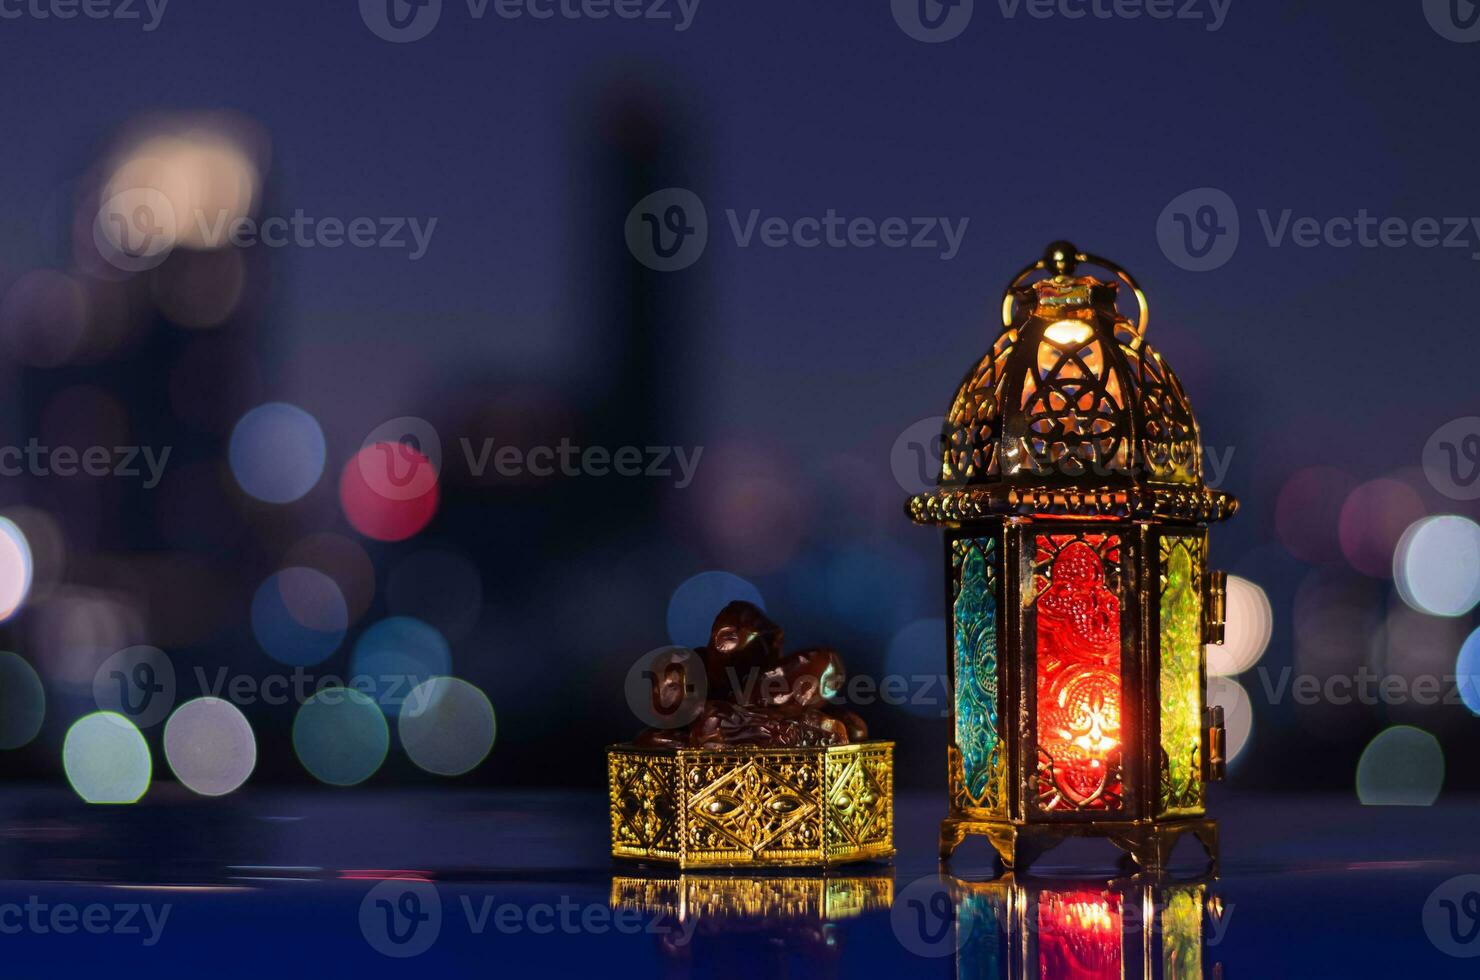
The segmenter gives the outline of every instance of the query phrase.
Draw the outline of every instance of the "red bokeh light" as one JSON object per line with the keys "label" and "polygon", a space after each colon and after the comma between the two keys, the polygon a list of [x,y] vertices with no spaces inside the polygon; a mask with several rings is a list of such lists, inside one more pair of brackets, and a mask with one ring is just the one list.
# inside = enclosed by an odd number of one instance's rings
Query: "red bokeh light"
{"label": "red bokeh light", "polygon": [[[440,497],[436,469],[426,456],[405,444],[377,443],[363,448],[348,462],[341,473],[339,491],[341,506],[349,523],[363,535],[380,541],[401,541],[413,536],[426,526],[436,512]],[[406,487],[415,487],[419,491],[409,496],[404,492]]]}

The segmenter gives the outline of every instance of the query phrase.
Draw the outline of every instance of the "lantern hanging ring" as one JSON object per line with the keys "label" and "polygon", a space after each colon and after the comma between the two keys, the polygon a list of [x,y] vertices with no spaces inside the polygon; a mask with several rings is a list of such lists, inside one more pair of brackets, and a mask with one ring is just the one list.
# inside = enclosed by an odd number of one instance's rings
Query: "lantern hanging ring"
{"label": "lantern hanging ring", "polygon": [[1137,335],[1145,337],[1149,319],[1149,308],[1145,294],[1133,277],[1121,266],[1104,258],[1079,251],[1076,246],[1066,241],[1057,241],[1048,246],[1043,257],[1023,269],[1007,286],[1003,300],[1003,328],[1011,326],[1016,299],[1014,292],[1031,274],[1040,271],[1051,270],[1052,275],[1072,276],[1081,262],[1096,265],[1111,272],[1133,292],[1139,308]]}

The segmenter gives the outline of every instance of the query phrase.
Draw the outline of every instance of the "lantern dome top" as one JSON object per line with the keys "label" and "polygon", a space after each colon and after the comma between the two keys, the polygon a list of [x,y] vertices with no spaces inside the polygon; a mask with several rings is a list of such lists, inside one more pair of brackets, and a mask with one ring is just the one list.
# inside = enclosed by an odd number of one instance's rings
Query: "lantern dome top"
{"label": "lantern dome top", "polygon": [[[1057,241],[1010,283],[1003,304],[1003,329],[988,352],[965,377],[950,406],[942,433],[940,486],[909,500],[910,516],[919,523],[953,525],[993,515],[1168,519],[1195,522],[1219,521],[1234,514],[1236,499],[1204,484],[1199,430],[1182,386],[1164,359],[1146,342],[1147,306],[1143,292],[1122,268]],[[1122,282],[1135,296],[1141,309],[1134,324],[1116,308]],[[1106,281],[1076,272],[1085,263],[1106,267],[1117,278]]]}

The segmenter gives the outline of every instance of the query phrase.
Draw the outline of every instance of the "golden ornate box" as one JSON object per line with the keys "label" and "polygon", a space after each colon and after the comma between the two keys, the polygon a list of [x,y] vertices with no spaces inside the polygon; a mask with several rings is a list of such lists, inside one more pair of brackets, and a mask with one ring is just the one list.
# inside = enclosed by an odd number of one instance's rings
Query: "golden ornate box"
{"label": "golden ornate box", "polygon": [[671,863],[682,869],[821,866],[893,857],[893,742],[871,741],[851,745],[798,748],[647,749],[623,744],[607,749],[613,856]]}

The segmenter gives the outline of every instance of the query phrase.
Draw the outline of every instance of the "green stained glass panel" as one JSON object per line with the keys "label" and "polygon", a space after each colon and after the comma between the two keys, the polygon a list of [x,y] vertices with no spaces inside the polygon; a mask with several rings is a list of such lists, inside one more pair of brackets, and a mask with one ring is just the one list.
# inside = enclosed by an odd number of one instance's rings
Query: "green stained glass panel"
{"label": "green stained glass panel", "polygon": [[1201,625],[1202,605],[1203,542],[1200,538],[1167,536],[1160,540],[1161,578],[1160,613],[1160,702],[1162,765],[1160,796],[1160,813],[1201,811],[1204,807],[1200,760],[1202,737]]}

